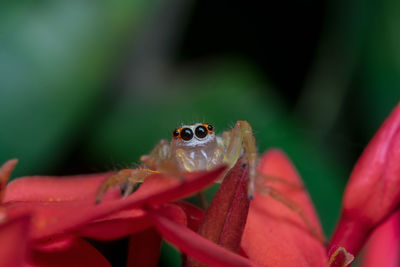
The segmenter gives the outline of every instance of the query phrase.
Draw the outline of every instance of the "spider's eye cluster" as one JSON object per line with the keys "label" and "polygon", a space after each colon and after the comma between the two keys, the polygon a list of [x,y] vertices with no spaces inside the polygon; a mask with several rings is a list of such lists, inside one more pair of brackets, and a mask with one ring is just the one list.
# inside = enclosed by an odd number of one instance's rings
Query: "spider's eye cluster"
{"label": "spider's eye cluster", "polygon": [[173,133],[173,137],[176,138],[180,138],[185,141],[187,141],[191,140],[194,136],[195,135],[196,137],[201,139],[206,137],[207,135],[212,133],[214,128],[212,125],[207,124],[203,124],[196,127],[194,131],[196,132],[192,133],[194,132],[189,128],[185,127],[186,128],[179,128],[174,130]]}

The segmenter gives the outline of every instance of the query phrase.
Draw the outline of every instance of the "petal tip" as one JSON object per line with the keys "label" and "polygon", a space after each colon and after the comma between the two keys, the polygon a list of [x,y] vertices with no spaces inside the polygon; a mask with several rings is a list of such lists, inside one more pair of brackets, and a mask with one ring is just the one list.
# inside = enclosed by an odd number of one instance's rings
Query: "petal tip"
{"label": "petal tip", "polygon": [[338,247],[333,253],[330,258],[329,261],[329,266],[332,267],[345,267],[350,266],[350,265],[354,260],[355,259],[354,255],[348,252],[347,251],[344,247]]}
{"label": "petal tip", "polygon": [[12,171],[13,171],[15,167],[18,162],[18,159],[14,158],[7,161],[0,167],[0,172],[4,174],[10,175]]}

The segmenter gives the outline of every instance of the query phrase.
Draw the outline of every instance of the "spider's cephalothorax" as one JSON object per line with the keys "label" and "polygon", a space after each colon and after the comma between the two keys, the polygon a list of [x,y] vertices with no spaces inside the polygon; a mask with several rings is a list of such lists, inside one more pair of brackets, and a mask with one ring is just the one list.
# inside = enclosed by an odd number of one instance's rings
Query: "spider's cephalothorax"
{"label": "spider's cephalothorax", "polygon": [[[243,154],[245,157],[249,166],[249,182],[248,191],[249,197],[252,197],[254,190],[254,184],[257,173],[256,169],[257,165],[257,152],[251,126],[247,121],[238,121],[233,129],[224,132],[219,136],[215,135],[213,126],[206,123],[199,123],[181,126],[173,131],[171,143],[166,140],[161,140],[151,152],[150,154],[141,157],[144,167],[140,169],[128,169],[122,170],[105,181],[100,188],[96,201],[101,201],[104,194],[109,188],[121,183],[130,182],[132,188],[135,183],[142,182],[149,174],[167,171],[171,165],[175,166],[181,171],[194,171],[211,169],[220,164],[224,164],[228,165],[228,169],[232,168]],[[126,192],[132,191],[128,188]]]}
{"label": "spider's cephalothorax", "polygon": [[[176,157],[180,168],[188,171],[209,169],[209,167],[213,159],[214,154],[217,147],[217,139],[212,126],[213,125],[202,123],[203,124],[185,125],[173,131],[173,137],[170,146],[170,157]],[[193,163],[188,162],[188,159],[193,159]]]}

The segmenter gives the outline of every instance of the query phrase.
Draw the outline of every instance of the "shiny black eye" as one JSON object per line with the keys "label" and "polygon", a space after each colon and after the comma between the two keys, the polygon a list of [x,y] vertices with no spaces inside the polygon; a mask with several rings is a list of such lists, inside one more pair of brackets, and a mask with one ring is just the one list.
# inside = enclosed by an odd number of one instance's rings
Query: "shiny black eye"
{"label": "shiny black eye", "polygon": [[173,131],[173,135],[174,137],[178,137],[179,135],[179,131],[177,129]]}
{"label": "shiny black eye", "polygon": [[203,126],[198,126],[195,130],[195,135],[199,138],[203,138],[207,136],[207,129]]}
{"label": "shiny black eye", "polygon": [[180,134],[182,139],[186,141],[188,141],[192,139],[193,137],[193,133],[191,129],[187,128],[184,128],[182,129]]}
{"label": "shiny black eye", "polygon": [[209,131],[213,131],[213,127],[214,128],[212,125],[208,125],[207,127]]}

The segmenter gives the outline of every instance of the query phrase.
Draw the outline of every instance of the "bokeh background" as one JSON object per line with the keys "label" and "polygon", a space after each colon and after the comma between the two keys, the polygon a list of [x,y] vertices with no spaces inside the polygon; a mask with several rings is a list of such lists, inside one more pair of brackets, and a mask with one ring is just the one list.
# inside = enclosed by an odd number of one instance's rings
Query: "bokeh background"
{"label": "bokeh background", "polygon": [[[21,0],[0,3],[0,162],[15,157],[21,159],[13,177],[28,175],[61,175],[98,172],[132,166],[162,138],[169,138],[173,129],[181,124],[202,121],[214,124],[218,132],[232,127],[237,120],[248,120],[254,128],[260,154],[270,147],[279,147],[289,155],[301,174],[319,213],[325,233],[329,236],[333,231],[339,212],[342,191],[353,165],[370,138],[400,98],[400,2],[393,0],[374,1],[370,0],[287,0],[258,3],[241,1],[181,0],[160,1],[152,0],[118,0],[112,1],[66,0],[38,1]],[[163,245],[161,266],[176,266],[181,259],[171,246]],[[112,258],[125,249],[106,249],[106,256]]]}

